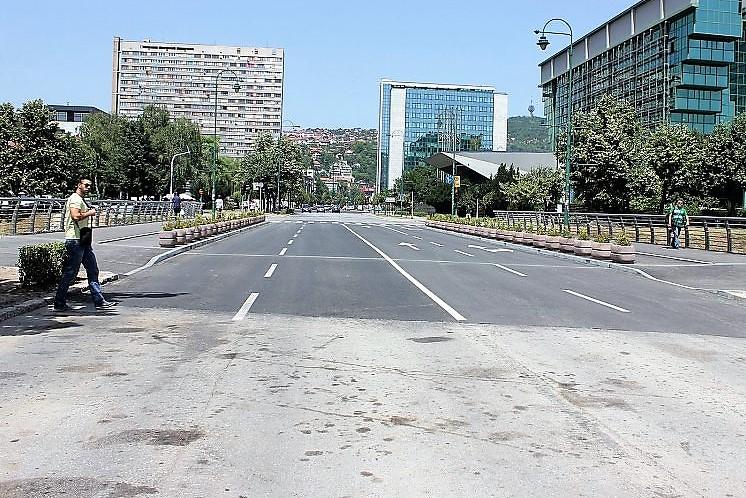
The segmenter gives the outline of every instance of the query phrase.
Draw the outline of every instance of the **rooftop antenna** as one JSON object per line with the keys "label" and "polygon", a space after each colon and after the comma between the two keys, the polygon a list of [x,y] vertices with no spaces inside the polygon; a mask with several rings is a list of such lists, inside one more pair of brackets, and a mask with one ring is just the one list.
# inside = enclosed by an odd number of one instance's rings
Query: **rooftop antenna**
{"label": "rooftop antenna", "polygon": [[533,101],[532,99],[528,108],[528,111],[530,115],[530,117],[534,117],[535,106],[533,105]]}

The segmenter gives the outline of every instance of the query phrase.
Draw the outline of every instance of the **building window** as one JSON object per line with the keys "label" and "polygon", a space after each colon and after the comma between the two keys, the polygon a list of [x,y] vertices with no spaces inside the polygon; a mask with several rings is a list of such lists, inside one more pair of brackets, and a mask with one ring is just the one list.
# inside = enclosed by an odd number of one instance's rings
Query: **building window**
{"label": "building window", "polygon": [[83,122],[84,116],[84,114],[80,112],[75,112],[73,121],[76,122]]}

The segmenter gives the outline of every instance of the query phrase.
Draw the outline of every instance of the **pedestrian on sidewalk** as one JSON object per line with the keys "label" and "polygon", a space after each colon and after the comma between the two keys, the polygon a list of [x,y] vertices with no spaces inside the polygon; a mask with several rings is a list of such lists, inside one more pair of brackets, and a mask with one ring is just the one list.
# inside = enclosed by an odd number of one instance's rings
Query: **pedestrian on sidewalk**
{"label": "pedestrian on sidewalk", "polygon": [[174,214],[176,217],[180,216],[181,210],[181,200],[180,195],[178,190],[177,189],[174,193],[171,201]]}
{"label": "pedestrian on sidewalk", "polygon": [[54,311],[68,311],[72,309],[66,304],[67,291],[70,285],[77,276],[82,262],[86,271],[90,292],[96,309],[104,309],[118,304],[106,300],[102,293],[99,281],[99,271],[92,247],[92,236],[91,217],[95,216],[96,210],[88,206],[85,199],[91,187],[91,181],[84,178],[79,180],[76,190],[67,200],[63,214],[64,218],[66,257],[62,277],[58,285],[54,301]]}
{"label": "pedestrian on sidewalk", "polygon": [[680,249],[680,235],[682,228],[689,226],[689,217],[682,198],[677,198],[675,205],[672,206],[668,216],[668,226],[671,232],[670,242],[672,247],[676,249]]}

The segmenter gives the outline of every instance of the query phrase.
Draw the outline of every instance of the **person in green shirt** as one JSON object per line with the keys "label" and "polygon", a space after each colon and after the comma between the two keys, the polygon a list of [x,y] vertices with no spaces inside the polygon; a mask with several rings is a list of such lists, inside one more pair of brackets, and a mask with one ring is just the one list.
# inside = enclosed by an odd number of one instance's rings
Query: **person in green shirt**
{"label": "person in green shirt", "polygon": [[95,216],[96,210],[87,205],[85,198],[91,187],[91,181],[84,178],[79,180],[76,190],[67,200],[63,214],[64,218],[65,244],[67,255],[63,270],[63,274],[56,291],[54,302],[54,311],[68,311],[72,309],[66,303],[66,297],[69,286],[76,277],[82,264],[86,270],[90,293],[97,309],[108,308],[117,304],[104,299],[99,281],[99,271],[91,243],[91,217]]}
{"label": "person in green shirt", "polygon": [[682,198],[678,198],[675,204],[671,208],[668,215],[668,226],[671,232],[671,246],[676,249],[680,248],[680,233],[682,228],[689,226],[689,217]]}

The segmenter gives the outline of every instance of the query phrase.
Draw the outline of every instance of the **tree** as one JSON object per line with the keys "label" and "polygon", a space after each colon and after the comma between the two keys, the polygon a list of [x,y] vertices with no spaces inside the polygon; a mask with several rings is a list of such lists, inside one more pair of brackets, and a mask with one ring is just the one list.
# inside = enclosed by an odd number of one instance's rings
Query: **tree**
{"label": "tree", "polygon": [[730,123],[718,125],[706,141],[706,161],[707,175],[710,181],[707,190],[709,194],[723,201],[730,215],[735,214],[737,204],[746,187],[746,113],[741,113]]}
{"label": "tree", "polygon": [[519,210],[528,210],[547,211],[552,209],[562,199],[564,180],[564,173],[561,169],[543,167],[530,170],[525,174],[518,177],[517,181],[506,184],[504,190],[510,209]]}
{"label": "tree", "polygon": [[63,132],[51,121],[49,108],[40,100],[26,102],[18,111],[9,103],[0,105],[0,163],[3,173],[0,177],[0,194],[9,195],[49,195],[62,196],[76,183],[75,179],[82,171],[84,158],[79,141]]}
{"label": "tree", "polygon": [[451,187],[437,178],[437,172],[434,166],[426,164],[416,166],[410,170],[406,170],[403,175],[404,188],[402,188],[402,178],[397,179],[394,184],[393,192],[410,192],[414,191],[416,202],[421,202],[433,206],[439,212],[450,212],[450,197]]}
{"label": "tree", "polygon": [[[625,212],[629,210],[631,197],[629,185],[633,165],[642,158],[642,127],[635,115],[634,109],[630,104],[609,95],[604,95],[594,109],[589,112],[575,114],[573,121],[572,180],[575,193],[582,201],[586,209],[609,212]],[[557,156],[561,159],[565,157],[566,140],[561,134],[557,144]]]}
{"label": "tree", "polygon": [[647,177],[646,181],[654,180],[658,183],[659,203],[652,208],[662,213],[666,205],[673,197],[684,196],[695,196],[703,194],[702,188],[704,181],[702,165],[703,161],[703,148],[704,142],[701,136],[687,127],[682,125],[673,126],[661,125],[648,135],[644,141],[644,159],[642,163],[653,171],[657,178],[651,178],[642,171],[642,176]]}

